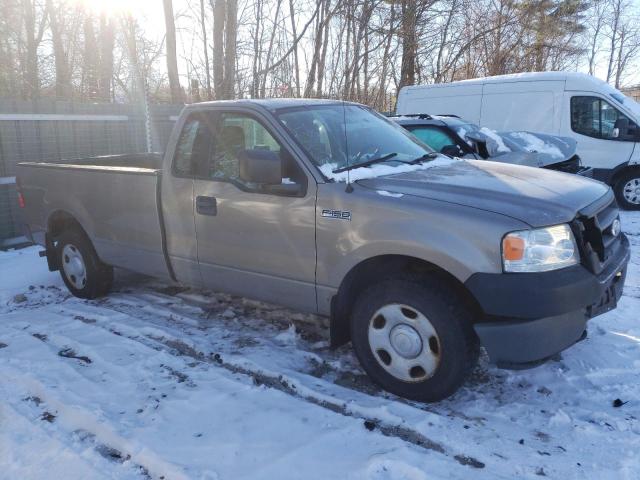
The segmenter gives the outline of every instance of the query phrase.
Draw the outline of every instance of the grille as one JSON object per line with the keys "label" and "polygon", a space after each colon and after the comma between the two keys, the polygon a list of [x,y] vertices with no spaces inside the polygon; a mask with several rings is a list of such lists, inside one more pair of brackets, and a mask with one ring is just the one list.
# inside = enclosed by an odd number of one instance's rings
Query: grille
{"label": "grille", "polygon": [[580,250],[584,265],[591,271],[597,274],[603,271],[608,265],[611,259],[615,257],[621,245],[621,234],[613,235],[611,227],[615,220],[619,218],[619,210],[614,199],[609,204],[592,216],[586,217],[578,217],[574,224],[574,233]]}
{"label": "grille", "polygon": [[544,167],[544,168],[552,170],[564,172],[569,173],[577,173],[581,167],[581,163],[580,158],[576,155],[567,160]]}

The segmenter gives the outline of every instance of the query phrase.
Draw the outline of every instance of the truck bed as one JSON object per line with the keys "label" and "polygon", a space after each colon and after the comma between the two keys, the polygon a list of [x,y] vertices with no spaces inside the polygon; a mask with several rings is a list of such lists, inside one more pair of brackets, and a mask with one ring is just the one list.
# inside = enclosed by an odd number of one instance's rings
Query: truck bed
{"label": "truck bed", "polygon": [[24,218],[32,238],[37,243],[44,244],[44,234],[52,220],[62,215],[71,216],[79,222],[91,239],[100,258],[107,264],[165,278],[170,277],[164,253],[163,223],[159,191],[162,157],[158,154],[134,154],[85,158],[61,163],[18,163],[18,177],[19,187],[25,199]]}

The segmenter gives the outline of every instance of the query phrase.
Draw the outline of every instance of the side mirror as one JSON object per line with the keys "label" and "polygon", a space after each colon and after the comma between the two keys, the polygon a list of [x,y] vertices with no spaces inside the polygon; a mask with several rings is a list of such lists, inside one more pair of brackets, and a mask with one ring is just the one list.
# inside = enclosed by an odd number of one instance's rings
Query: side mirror
{"label": "side mirror", "polygon": [[458,157],[463,153],[458,145],[445,145],[445,146],[441,148],[440,153],[441,153],[450,157]]}
{"label": "side mirror", "polygon": [[249,183],[264,185],[278,185],[282,183],[282,161],[278,153],[267,150],[252,149],[250,150],[243,150],[238,153],[239,167],[239,175],[242,181]]}
{"label": "side mirror", "polygon": [[615,121],[613,130],[612,131],[612,137],[614,138],[627,137],[629,132],[629,120],[626,118],[620,118]]}

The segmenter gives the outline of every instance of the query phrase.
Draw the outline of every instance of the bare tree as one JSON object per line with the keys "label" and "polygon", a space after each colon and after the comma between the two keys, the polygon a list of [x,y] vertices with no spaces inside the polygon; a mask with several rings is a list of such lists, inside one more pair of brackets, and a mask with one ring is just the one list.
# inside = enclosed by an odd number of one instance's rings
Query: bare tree
{"label": "bare tree", "polygon": [[38,69],[39,58],[38,53],[38,49],[42,41],[47,23],[47,18],[46,11],[40,12],[40,19],[38,15],[37,3],[33,0],[21,0],[22,12],[23,28],[26,48],[21,59],[23,78],[23,93],[24,98],[33,99],[40,96],[40,79]]}
{"label": "bare tree", "polygon": [[108,101],[111,97],[112,89],[114,56],[115,36],[115,24],[114,20],[103,13],[100,18],[99,46],[100,52],[100,61],[98,83],[98,98],[104,101]]}
{"label": "bare tree", "polygon": [[50,24],[55,61],[55,91],[58,98],[70,99],[72,93],[71,72],[68,53],[64,42],[62,30],[64,26],[60,24],[58,17],[60,13],[60,6],[54,9],[53,0],[46,0],[46,9]]}
{"label": "bare tree", "polygon": [[183,103],[183,93],[180,85],[177,62],[176,39],[176,33],[173,6],[172,0],[163,0],[166,31],[166,49],[167,69],[172,103]]}

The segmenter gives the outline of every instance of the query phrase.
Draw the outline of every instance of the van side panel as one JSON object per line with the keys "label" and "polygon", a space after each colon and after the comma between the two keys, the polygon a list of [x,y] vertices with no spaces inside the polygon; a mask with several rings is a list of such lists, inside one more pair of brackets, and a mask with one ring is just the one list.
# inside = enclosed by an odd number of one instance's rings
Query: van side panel
{"label": "van side panel", "polygon": [[396,114],[400,115],[426,113],[431,114],[453,114],[477,124],[480,118],[482,85],[458,85],[435,85],[426,87],[406,88],[401,91],[398,101]]}
{"label": "van side panel", "polygon": [[558,134],[561,113],[559,107],[562,103],[562,97],[565,83],[561,81],[541,81],[535,82],[519,81],[521,82],[496,83],[484,84],[481,117],[478,123],[482,126],[497,130],[525,130],[551,134]]}

